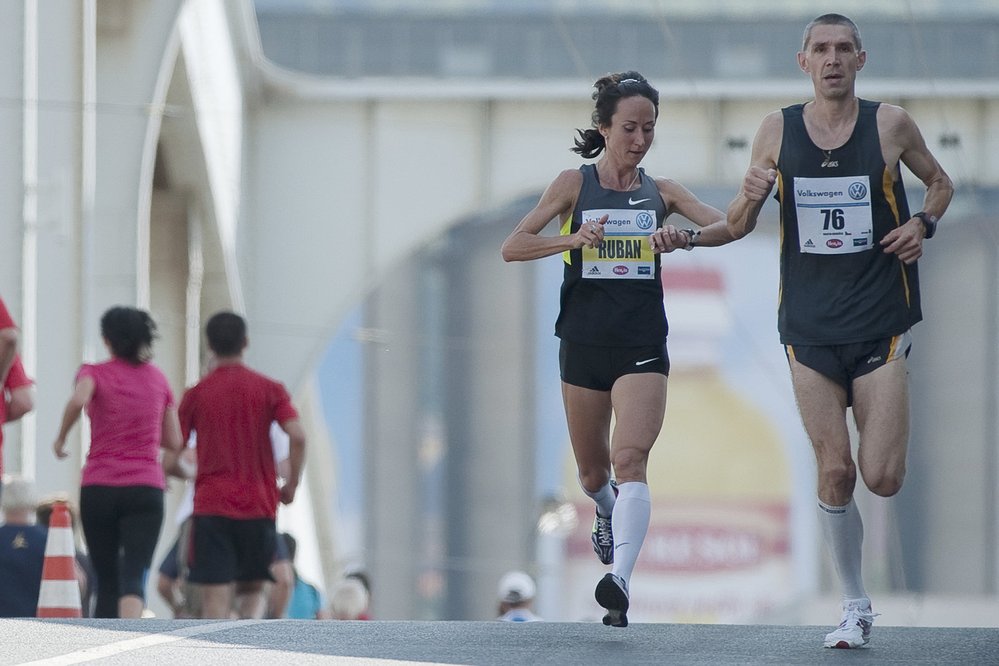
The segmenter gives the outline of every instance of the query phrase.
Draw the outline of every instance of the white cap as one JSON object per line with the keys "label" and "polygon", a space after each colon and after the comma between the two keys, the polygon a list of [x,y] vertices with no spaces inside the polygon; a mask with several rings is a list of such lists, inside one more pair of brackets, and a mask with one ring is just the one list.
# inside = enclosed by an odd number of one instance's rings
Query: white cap
{"label": "white cap", "polygon": [[526,573],[522,571],[510,571],[502,576],[498,585],[498,596],[501,601],[509,603],[518,603],[530,600],[534,598],[536,591],[536,587],[532,578]]}
{"label": "white cap", "polygon": [[367,609],[370,601],[368,592],[361,581],[355,578],[344,578],[334,585],[330,597],[330,606],[334,619],[347,620],[357,620]]}
{"label": "white cap", "polygon": [[8,475],[3,481],[2,506],[0,506],[4,511],[27,510],[33,511],[37,508],[38,502],[33,482],[23,477],[15,475]]}

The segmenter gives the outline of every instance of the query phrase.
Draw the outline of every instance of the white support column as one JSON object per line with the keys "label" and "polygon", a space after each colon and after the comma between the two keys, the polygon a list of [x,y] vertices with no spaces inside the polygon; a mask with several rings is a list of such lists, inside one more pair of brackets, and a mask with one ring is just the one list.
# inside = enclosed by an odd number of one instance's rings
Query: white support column
{"label": "white support column", "polygon": [[[21,254],[23,183],[23,110],[24,90],[23,86],[25,45],[25,15],[28,2],[11,4],[5,15],[6,20],[0,23],[0,41],[6,45],[8,57],[0,59],[0,96],[15,103],[0,106],[0,145],[4,146],[5,159],[0,160],[0,236],[4,241],[0,246],[0,294],[14,317],[18,320],[20,310]],[[19,53],[21,57],[9,57]]]}
{"label": "white support column", "polygon": [[35,4],[35,36],[26,28],[25,41],[35,39],[34,63],[25,62],[25,97],[38,99],[33,118],[29,113],[30,104],[25,105],[24,187],[24,319],[26,367],[37,383],[35,411],[25,423],[23,450],[25,472],[35,473],[40,493],[65,492],[74,497],[78,489],[80,465],[84,455],[85,423],[78,427],[69,440],[70,459],[57,461],[50,448],[83,351],[81,333],[87,323],[81,317],[86,301],[85,281],[81,279],[83,248],[82,224],[86,217],[83,192],[89,177],[84,140],[89,114],[84,92],[87,67],[93,63],[86,55],[93,42],[93,1],[65,5],[41,2],[25,4],[26,9]]}
{"label": "white support column", "polygon": [[[22,131],[21,156],[23,196],[22,204],[21,257],[21,313],[20,320],[21,334],[20,354],[27,372],[32,373],[36,367],[37,269],[38,171],[39,76],[38,71],[38,8],[36,0],[28,0],[24,5],[23,28]],[[18,464],[21,474],[32,478],[36,476],[35,448],[31,445],[34,441],[35,419],[34,414],[28,414],[18,425],[20,440],[18,448],[20,454]]]}
{"label": "white support column", "polygon": [[[0,97],[12,102],[0,107],[0,145],[4,146],[6,159],[0,160],[0,264],[0,295],[15,321],[23,327],[23,227],[24,177],[25,89],[23,83],[28,55],[33,52],[32,44],[25,36],[29,25],[33,27],[37,24],[28,8],[35,3],[12,3],[0,27],[0,39],[7,47],[7,56],[19,56],[0,59]],[[23,472],[20,460],[20,428],[12,425],[5,428],[4,456],[8,472]]]}

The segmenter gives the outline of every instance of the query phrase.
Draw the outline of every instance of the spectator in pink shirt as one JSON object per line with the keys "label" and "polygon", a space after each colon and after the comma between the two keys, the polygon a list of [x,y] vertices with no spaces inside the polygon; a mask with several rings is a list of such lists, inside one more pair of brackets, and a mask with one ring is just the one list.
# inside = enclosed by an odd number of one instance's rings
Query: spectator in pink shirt
{"label": "spectator in pink shirt", "polygon": [[174,396],[162,371],[149,360],[156,327],[148,312],[121,306],[106,311],[101,320],[101,333],[112,358],[102,363],[82,365],[76,377],[75,389],[66,406],[54,448],[57,458],[67,458],[65,438],[85,408],[91,423],[91,442],[81,479],[80,514],[84,535],[98,579],[95,617],[140,618],[145,605],[145,586],[164,516],[164,474],[159,457],[159,448],[178,451],[183,447]]}

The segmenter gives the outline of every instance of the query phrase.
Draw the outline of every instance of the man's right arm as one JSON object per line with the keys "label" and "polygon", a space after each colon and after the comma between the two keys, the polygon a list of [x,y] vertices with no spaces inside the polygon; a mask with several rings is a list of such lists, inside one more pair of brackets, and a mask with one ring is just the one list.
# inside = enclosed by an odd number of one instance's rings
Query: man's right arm
{"label": "man's right arm", "polygon": [[759,214],[777,178],[776,160],[779,153],[783,129],[783,117],[781,111],[774,111],[764,118],[753,142],[751,164],[745,176],[739,192],[730,204],[727,211],[727,223],[730,234],[737,239],[745,236],[755,228]]}

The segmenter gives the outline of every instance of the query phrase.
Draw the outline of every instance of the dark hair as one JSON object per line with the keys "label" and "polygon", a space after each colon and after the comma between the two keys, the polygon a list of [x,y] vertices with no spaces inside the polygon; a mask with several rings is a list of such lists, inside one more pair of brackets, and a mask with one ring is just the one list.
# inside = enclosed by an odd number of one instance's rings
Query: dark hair
{"label": "dark hair", "polygon": [[101,334],[107,342],[113,355],[136,365],[149,361],[152,357],[152,343],[156,335],[156,324],[147,312],[132,307],[116,306],[106,311],[101,319]]}
{"label": "dark hair", "polygon": [[644,96],[654,104],[656,119],[659,112],[659,92],[639,73],[634,70],[620,73],[606,75],[597,80],[594,85],[596,89],[592,96],[595,101],[595,108],[592,114],[592,129],[578,130],[579,138],[574,140],[574,147],[570,149],[586,158],[597,157],[605,147],[605,140],[597,129],[602,126],[609,126],[613,115],[617,110],[619,101],[624,98],[636,96]]}
{"label": "dark hair", "polygon": [[247,328],[245,320],[240,316],[231,312],[218,312],[208,320],[205,330],[209,347],[218,357],[230,357],[238,355],[245,346],[247,339]]}
{"label": "dark hair", "polygon": [[850,19],[840,14],[833,13],[829,13],[817,17],[807,24],[804,31],[802,43],[802,51],[806,51],[810,38],[810,34],[813,28],[818,25],[840,25],[845,26],[851,29],[854,45],[858,52],[862,49],[862,45],[860,33],[856,24]]}
{"label": "dark hair", "polygon": [[359,581],[370,594],[371,590],[370,583],[370,578],[366,572],[358,570],[349,572],[344,575],[344,579],[354,579]]}

